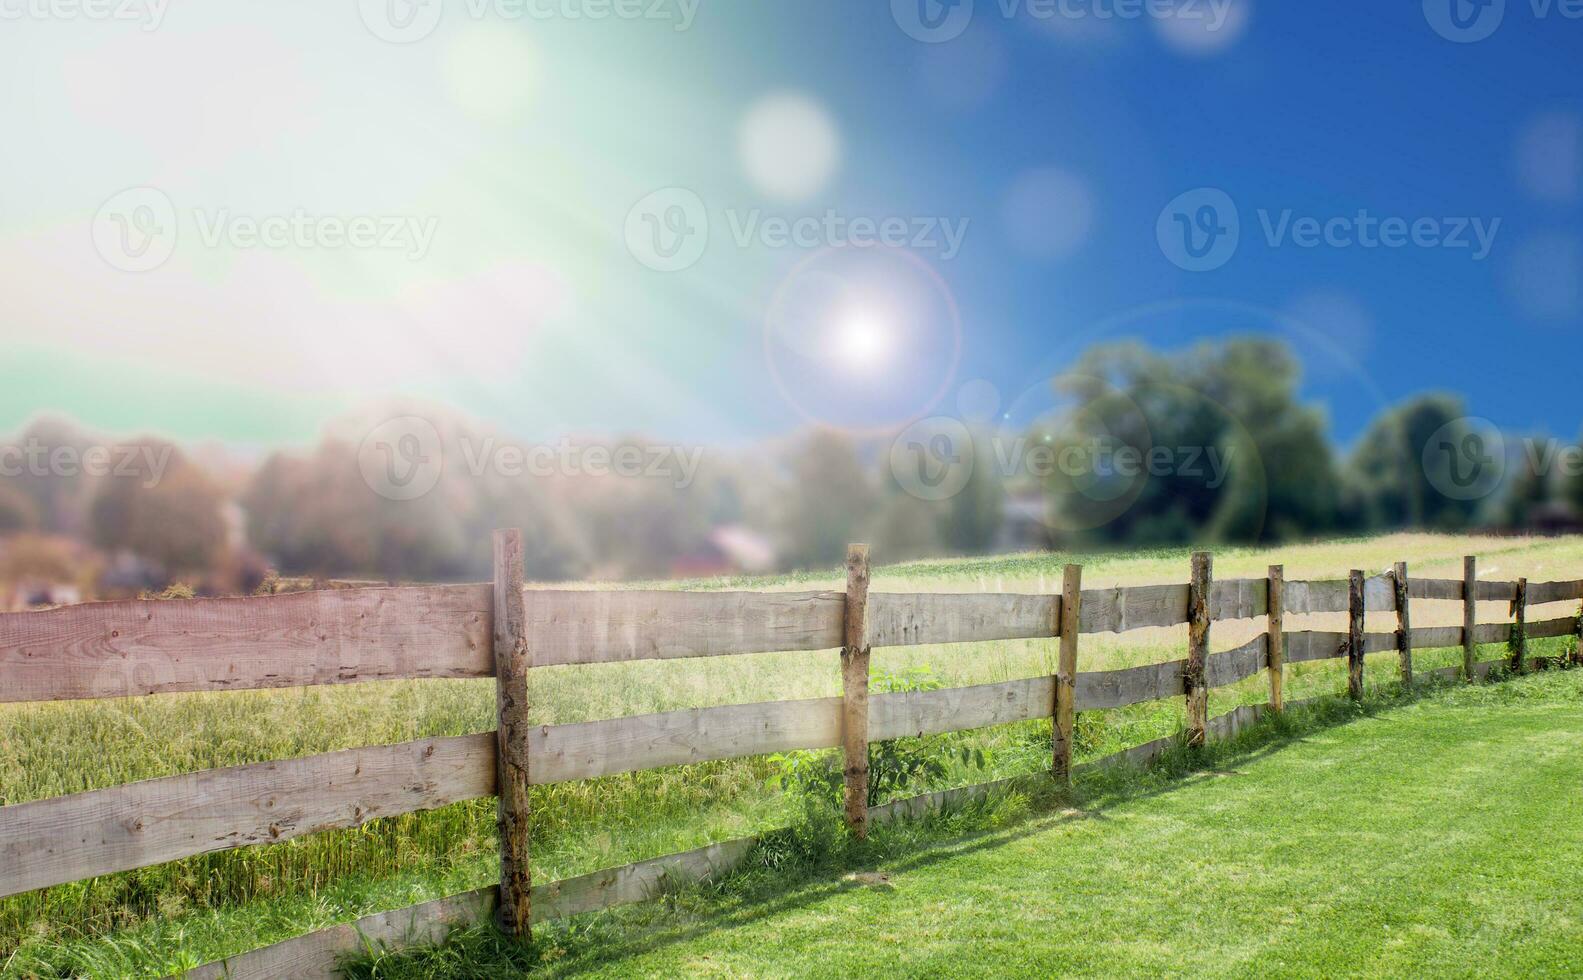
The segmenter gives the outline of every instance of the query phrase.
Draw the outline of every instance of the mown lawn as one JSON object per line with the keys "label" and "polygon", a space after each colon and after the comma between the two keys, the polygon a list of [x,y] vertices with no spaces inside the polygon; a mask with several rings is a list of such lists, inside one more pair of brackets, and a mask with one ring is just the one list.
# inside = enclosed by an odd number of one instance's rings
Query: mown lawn
{"label": "mown lawn", "polygon": [[441,949],[361,965],[358,973],[385,977],[509,976],[524,967],[550,975],[755,977],[1153,975],[1577,976],[1583,968],[1583,670],[1540,674],[1486,687],[1451,687],[1419,700],[1361,712],[1331,704],[1328,718],[1297,719],[1290,734],[1258,730],[1201,760],[1205,769],[1149,776],[1098,774],[1080,784],[1074,798],[1001,829],[931,846],[881,841],[862,881],[825,873],[777,889],[750,875],[745,886],[623,928],[550,934],[531,952],[507,956],[481,933],[466,933]]}

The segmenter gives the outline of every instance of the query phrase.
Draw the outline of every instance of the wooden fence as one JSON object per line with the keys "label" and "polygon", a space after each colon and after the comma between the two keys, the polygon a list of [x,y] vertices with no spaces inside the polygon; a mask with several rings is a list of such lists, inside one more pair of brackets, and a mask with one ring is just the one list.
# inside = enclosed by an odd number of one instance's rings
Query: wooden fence
{"label": "wooden fence", "polygon": [[[796,750],[842,748],[845,758],[846,814],[853,831],[988,788],[971,787],[868,807],[868,743],[1053,718],[1052,773],[1069,779],[1074,713],[1185,697],[1188,745],[1232,733],[1266,710],[1282,710],[1284,664],[1346,658],[1350,695],[1362,696],[1364,654],[1396,650],[1401,680],[1413,682],[1412,649],[1462,646],[1463,664],[1434,673],[1474,680],[1509,659],[1476,663],[1477,644],[1508,643],[1512,667],[1524,667],[1526,638],[1578,635],[1580,616],[1526,622],[1527,607],[1583,599],[1583,582],[1481,582],[1469,557],[1461,580],[1411,579],[1404,564],[1381,576],[1288,583],[1277,565],[1264,578],[1215,581],[1209,555],[1194,555],[1188,584],[1083,590],[1078,566],[1067,568],[1061,595],[869,593],[867,548],[853,546],[845,592],[546,591],[523,588],[520,537],[498,531],[492,584],[336,590],[249,598],[106,602],[0,616],[0,702],[51,701],[425,678],[497,678],[499,730],[205,771],[0,807],[0,897],[215,851],[262,844],[492,795],[500,801],[501,885],[363,919],[191,970],[191,977],[331,976],[337,957],[370,941],[396,944],[441,938],[448,926],[494,913],[507,930],[526,934],[531,923],[651,898],[665,880],[718,874],[739,861],[755,842],[748,838],[536,886],[528,877],[528,787],[659,767]],[[703,708],[564,725],[529,726],[526,677],[530,667],[837,648],[842,649],[842,697]],[[868,663],[871,648],[1058,637],[1057,674],[954,689],[869,694]],[[1185,624],[1190,628],[1186,658],[1120,670],[1082,671],[1079,636]],[[1264,673],[1271,702],[1209,719],[1209,691]],[[1235,649],[1210,653],[1212,623],[1267,617],[1269,629]],[[1412,627],[1413,599],[1462,602],[1463,627]],[[1348,612],[1346,632],[1287,631],[1286,615]],[[1509,601],[1512,623],[1478,624],[1477,601]],[[1395,632],[1366,633],[1365,612],[1396,612]],[[1152,758],[1176,740],[1164,738],[1119,754],[1132,762]]]}

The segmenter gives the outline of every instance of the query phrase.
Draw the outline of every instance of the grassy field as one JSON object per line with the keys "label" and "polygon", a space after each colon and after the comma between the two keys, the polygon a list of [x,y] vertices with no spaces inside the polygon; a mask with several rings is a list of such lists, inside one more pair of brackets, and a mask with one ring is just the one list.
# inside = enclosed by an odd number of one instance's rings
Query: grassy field
{"label": "grassy field", "polygon": [[[478,801],[265,847],[208,856],[0,900],[0,968],[5,975],[158,974],[375,911],[487,884],[496,872],[493,801]],[[169,774],[431,736],[489,730],[494,725],[493,684],[472,681],[391,683],[277,692],[245,692],[0,708],[0,801],[12,803]],[[796,804],[767,783],[777,770],[769,759],[745,759],[534,789],[534,875],[544,881],[786,825],[799,819]],[[539,669],[530,678],[534,722],[559,723],[707,705],[838,694],[837,654],[828,652]],[[1221,578],[1262,576],[1268,563],[1284,562],[1288,579],[1343,577],[1351,566],[1375,572],[1407,559],[1415,576],[1460,577],[1460,555],[1477,552],[1485,578],[1583,579],[1583,543],[1576,539],[1470,539],[1414,535],[1257,550],[1217,550],[1215,574]],[[877,567],[874,591],[1057,591],[1062,563],[1081,561],[1087,587],[1186,581],[1186,551],[1141,555],[1034,555]],[[1053,642],[1029,641],[875,651],[874,667],[882,675],[930,678],[952,687],[1052,672]],[[962,742],[985,751],[984,769],[952,764],[925,789],[1037,771],[1048,761],[1049,723],[1028,723],[965,736]],[[1079,717],[1077,756],[1090,758],[1175,731],[1182,706],[1164,702]],[[1083,638],[1082,668],[1105,669],[1180,657],[1186,628]],[[687,583],[688,588],[840,589],[841,577],[830,574]],[[1341,687],[1340,663],[1294,666],[1287,686],[1292,698]],[[1212,696],[1212,713],[1266,698],[1258,678]],[[1459,624],[1459,605],[1421,602],[1414,606],[1414,625]],[[1216,626],[1212,646],[1227,649],[1262,629],[1262,621]],[[1340,628],[1342,616],[1291,617],[1287,628]],[[1371,684],[1394,676],[1386,655],[1371,659]],[[1425,666],[1455,662],[1453,651],[1422,654]],[[1496,622],[1506,616],[1505,604],[1489,603],[1481,618]],[[1370,629],[1393,629],[1393,616],[1370,617]],[[1574,609],[1535,609],[1534,618],[1567,615]]]}
{"label": "grassy field", "polygon": [[776,878],[750,873],[685,907],[597,933],[550,935],[529,951],[509,950],[481,931],[463,932],[444,947],[357,964],[352,975],[386,977],[517,977],[524,968],[548,976],[848,977],[853,976],[1575,976],[1583,971],[1583,876],[1583,818],[1577,776],[1583,756],[1583,670],[1535,675],[1485,687],[1447,687],[1411,702],[1377,696],[1361,710],[1332,703],[1213,748],[1192,772],[1170,767],[1151,775],[1105,774],[1081,780],[1063,809],[1042,808],[995,830],[923,840],[918,833],[879,840],[853,857],[858,873]]}

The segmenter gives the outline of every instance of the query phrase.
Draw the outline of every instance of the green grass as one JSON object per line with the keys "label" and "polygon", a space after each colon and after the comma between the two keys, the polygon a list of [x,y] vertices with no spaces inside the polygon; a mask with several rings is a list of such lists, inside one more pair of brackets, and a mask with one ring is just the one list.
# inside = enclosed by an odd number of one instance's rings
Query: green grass
{"label": "green grass", "polygon": [[[546,930],[531,949],[513,949],[485,930],[465,930],[441,947],[355,963],[352,975],[382,978],[548,976],[900,976],[1205,975],[1576,976],[1583,968],[1583,809],[1578,806],[1578,773],[1583,762],[1583,671],[1548,672],[1490,686],[1442,688],[1416,701],[1380,690],[1361,709],[1335,701],[1269,724],[1193,760],[1180,753],[1152,774],[1104,773],[1082,778],[1069,799],[1014,806],[1005,797],[927,826],[899,828],[840,855],[859,879],[822,867],[748,871],[710,893],[686,895],[668,909],[609,914],[572,929]],[[991,829],[953,836],[974,823]]]}
{"label": "green grass", "polygon": [[[0,976],[163,975],[184,964],[218,958],[323,926],[487,884],[497,872],[493,801],[487,799],[267,846],[199,857],[0,900]],[[357,746],[490,730],[494,725],[494,687],[488,680],[375,683],[274,692],[231,692],[47,705],[0,705],[0,803],[13,803],[213,767],[297,757]],[[552,880],[785,826],[798,817],[795,805],[766,784],[775,767],[761,757],[534,788],[533,871],[536,880]],[[539,669],[530,678],[533,721],[554,724],[700,706],[838,695],[838,656],[826,651]],[[1415,576],[1460,577],[1460,554],[1477,552],[1486,576],[1526,575],[1532,580],[1583,578],[1583,540],[1479,539],[1400,535],[1388,538],[1216,552],[1216,577],[1255,577],[1274,561],[1285,562],[1288,580],[1343,577],[1350,566],[1377,571],[1397,559],[1410,560]],[[1065,561],[1082,560],[1088,587],[1187,580],[1186,551],[1129,555],[1026,555],[876,567],[873,588],[879,591],[1056,591]],[[1050,640],[877,650],[874,669],[894,674],[924,666],[948,687],[1053,673],[1056,649]],[[930,789],[1034,772],[1048,762],[1049,724],[1035,722],[963,735],[950,742],[986,750],[988,771],[954,766]],[[1179,730],[1183,708],[1177,700],[1079,716],[1077,758],[1093,758]],[[1083,637],[1081,669],[1097,671],[1182,657],[1185,627]],[[842,588],[833,571],[766,579],[663,584],[667,587],[781,589]],[[1291,699],[1344,687],[1342,663],[1293,665],[1286,686]],[[1212,712],[1267,699],[1261,678],[1212,694]],[[1215,626],[1211,648],[1228,650],[1264,628],[1262,619]],[[1460,604],[1418,602],[1414,625],[1460,624]],[[1288,629],[1344,629],[1344,616],[1289,617]],[[1392,655],[1370,657],[1370,684],[1393,677]],[[1419,651],[1420,666],[1459,663],[1459,651]],[[1534,619],[1570,614],[1576,609],[1554,606],[1532,612]],[[1504,602],[1480,610],[1486,622],[1506,617]],[[1395,617],[1374,615],[1369,629],[1391,630]]]}

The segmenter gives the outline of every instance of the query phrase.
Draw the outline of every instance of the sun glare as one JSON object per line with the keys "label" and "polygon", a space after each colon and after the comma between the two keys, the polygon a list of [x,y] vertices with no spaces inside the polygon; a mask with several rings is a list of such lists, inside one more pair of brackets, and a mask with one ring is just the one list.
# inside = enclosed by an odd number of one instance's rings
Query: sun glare
{"label": "sun glare", "polygon": [[848,317],[837,326],[833,334],[832,343],[834,357],[847,369],[857,371],[871,371],[876,369],[886,360],[892,346],[892,335],[886,323],[871,314],[857,314]]}

